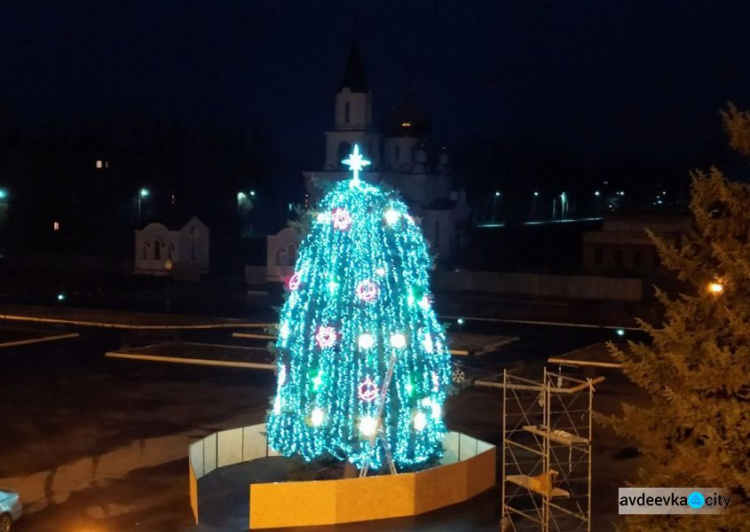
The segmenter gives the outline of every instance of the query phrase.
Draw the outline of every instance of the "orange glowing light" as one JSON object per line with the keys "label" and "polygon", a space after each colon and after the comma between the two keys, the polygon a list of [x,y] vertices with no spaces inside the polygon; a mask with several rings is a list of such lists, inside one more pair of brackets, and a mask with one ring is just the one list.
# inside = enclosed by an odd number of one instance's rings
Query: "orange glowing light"
{"label": "orange glowing light", "polygon": [[719,295],[723,292],[724,288],[723,284],[719,282],[712,282],[708,284],[708,291],[714,295]]}

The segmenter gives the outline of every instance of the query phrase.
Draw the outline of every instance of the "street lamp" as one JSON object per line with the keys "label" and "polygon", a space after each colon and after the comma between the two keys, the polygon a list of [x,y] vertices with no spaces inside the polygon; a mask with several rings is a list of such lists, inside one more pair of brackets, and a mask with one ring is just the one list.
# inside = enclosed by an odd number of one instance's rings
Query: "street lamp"
{"label": "street lamp", "polygon": [[712,295],[717,296],[721,295],[722,294],[724,290],[724,285],[720,282],[716,281],[708,284],[708,290]]}
{"label": "street lamp", "polygon": [[3,188],[0,188],[0,200],[4,200],[8,198],[8,193],[7,189]]}
{"label": "street lamp", "polygon": [[493,206],[492,219],[493,223],[496,222],[497,201],[501,196],[501,192],[499,191],[495,191],[493,199]]}
{"label": "street lamp", "polygon": [[142,219],[142,200],[150,196],[150,191],[146,188],[141,188],[139,191],[137,200],[138,202],[138,226],[140,227]]}

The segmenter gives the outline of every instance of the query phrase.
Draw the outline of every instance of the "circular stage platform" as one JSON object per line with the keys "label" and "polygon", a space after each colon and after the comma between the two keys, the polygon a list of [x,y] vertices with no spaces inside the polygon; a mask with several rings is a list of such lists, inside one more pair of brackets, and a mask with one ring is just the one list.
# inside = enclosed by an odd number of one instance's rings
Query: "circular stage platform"
{"label": "circular stage platform", "polygon": [[[418,472],[344,479],[301,481],[288,481],[290,470],[295,462],[281,457],[267,446],[264,423],[212,434],[190,446],[190,500],[196,522],[226,530],[238,530],[360,523],[357,529],[362,529],[364,522],[398,518],[406,529],[432,529],[430,516],[413,517],[442,508],[439,524],[443,528],[448,520],[457,520],[451,530],[478,530],[482,528],[475,520],[480,514],[445,508],[465,501],[495,486],[495,446],[453,431],[443,440],[446,451],[440,466]],[[477,499],[476,503],[482,508],[483,525],[498,524],[495,518],[496,496],[491,494]],[[382,529],[384,522],[377,522],[372,525]]]}

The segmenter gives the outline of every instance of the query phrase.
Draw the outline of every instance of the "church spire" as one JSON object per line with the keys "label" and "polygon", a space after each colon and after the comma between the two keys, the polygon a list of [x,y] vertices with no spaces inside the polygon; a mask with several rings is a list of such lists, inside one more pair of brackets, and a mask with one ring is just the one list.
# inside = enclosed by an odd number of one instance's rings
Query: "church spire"
{"label": "church spire", "polygon": [[367,93],[369,90],[364,69],[356,40],[356,36],[353,36],[342,80],[339,91],[345,87],[349,88],[352,93]]}

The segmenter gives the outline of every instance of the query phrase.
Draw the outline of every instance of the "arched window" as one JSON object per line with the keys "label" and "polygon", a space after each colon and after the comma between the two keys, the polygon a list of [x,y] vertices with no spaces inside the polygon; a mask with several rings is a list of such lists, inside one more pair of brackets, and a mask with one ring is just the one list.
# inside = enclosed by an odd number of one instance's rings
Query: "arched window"
{"label": "arched window", "polygon": [[350,121],[350,103],[346,101],[344,109],[344,121],[347,125]]}
{"label": "arched window", "polygon": [[160,240],[155,238],[154,243],[154,260],[161,260],[161,249],[162,245]]}
{"label": "arched window", "polygon": [[167,246],[167,258],[168,260],[172,260],[173,256],[174,245],[173,243],[169,243]]}
{"label": "arched window", "polygon": [[351,143],[344,141],[339,144],[338,149],[338,157],[337,159],[339,167],[342,168],[344,167],[341,161],[345,159],[350,155],[351,151]]}

